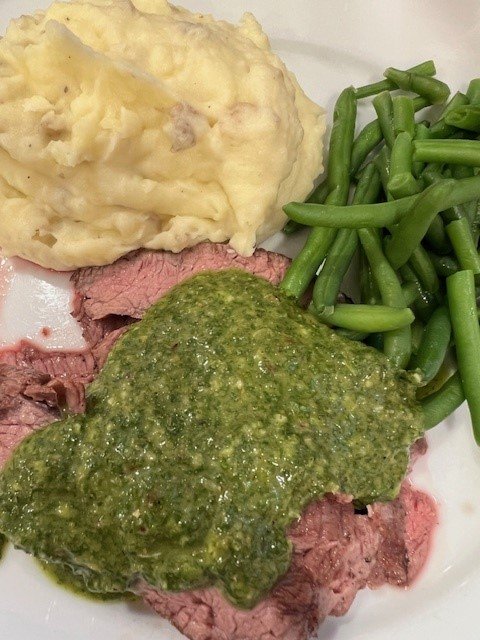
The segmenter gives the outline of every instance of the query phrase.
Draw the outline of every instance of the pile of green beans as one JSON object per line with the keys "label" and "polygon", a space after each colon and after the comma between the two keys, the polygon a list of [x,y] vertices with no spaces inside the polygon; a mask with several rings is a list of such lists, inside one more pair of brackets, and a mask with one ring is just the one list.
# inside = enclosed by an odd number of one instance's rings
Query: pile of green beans
{"label": "pile of green beans", "polygon": [[[388,67],[384,80],[357,88],[349,87],[341,93],[335,105],[326,176],[305,203],[291,202],[283,208],[289,219],[284,232],[290,234],[305,226],[311,229],[305,245],[288,270],[280,287],[303,305],[306,290],[313,284],[310,311],[345,338],[362,341],[380,350],[418,386],[418,396],[423,408],[425,428],[433,427],[453,412],[464,400],[468,401],[475,439],[480,446],[480,251],[480,78],[471,81],[465,93],[458,92],[448,101],[450,87],[436,78],[435,63],[429,60],[405,71]],[[351,303],[340,302],[339,295],[345,275],[358,254],[360,269],[352,269],[358,280],[358,299]],[[377,118],[355,135],[357,102],[371,96]],[[437,119],[416,118],[416,114],[430,105],[443,105]]]}

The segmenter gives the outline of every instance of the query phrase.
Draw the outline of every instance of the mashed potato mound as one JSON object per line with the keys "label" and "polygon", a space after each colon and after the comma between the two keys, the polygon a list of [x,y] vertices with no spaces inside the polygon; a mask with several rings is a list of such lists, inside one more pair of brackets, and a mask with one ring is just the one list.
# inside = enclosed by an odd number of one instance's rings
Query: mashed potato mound
{"label": "mashed potato mound", "polygon": [[141,247],[178,251],[204,240],[226,241],[242,255],[252,254],[255,244],[281,228],[284,221],[281,205],[307,196],[321,168],[324,113],[301,90],[296,80],[270,48],[268,40],[253,17],[247,13],[238,26],[171,6],[165,0],[76,0],[70,3],[54,2],[47,11],[13,20],[0,44],[0,245],[6,255],[16,254],[45,266],[61,270],[109,263],[129,251]]}

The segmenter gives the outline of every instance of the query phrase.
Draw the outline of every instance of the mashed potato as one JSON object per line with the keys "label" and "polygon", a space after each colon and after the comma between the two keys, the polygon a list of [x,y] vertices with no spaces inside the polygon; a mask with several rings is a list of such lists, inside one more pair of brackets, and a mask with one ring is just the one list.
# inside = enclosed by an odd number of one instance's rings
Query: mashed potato
{"label": "mashed potato", "polygon": [[238,27],[172,6],[163,0],[77,0],[70,3],[55,2],[47,11],[13,21],[0,45],[0,245],[6,255],[16,254],[45,266],[63,270],[81,266],[107,264],[128,251],[141,247],[179,251],[203,240],[228,241],[243,255],[250,255],[256,243],[279,229],[285,220],[280,207],[288,201],[305,198],[321,168],[324,112],[305,96],[294,77],[271,51],[268,41],[255,19],[247,13]]}

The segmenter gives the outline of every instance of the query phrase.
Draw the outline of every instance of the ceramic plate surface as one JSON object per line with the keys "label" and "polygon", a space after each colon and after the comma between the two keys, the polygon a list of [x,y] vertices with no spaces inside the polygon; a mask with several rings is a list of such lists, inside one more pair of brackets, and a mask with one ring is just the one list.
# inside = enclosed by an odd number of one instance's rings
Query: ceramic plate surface
{"label": "ceramic plate surface", "polygon": [[[232,0],[225,2],[183,0],[186,7],[234,21],[245,11],[252,11],[262,23],[274,47],[295,74],[309,96],[331,111],[334,98],[342,88],[351,84],[359,85],[377,79],[387,66],[407,67],[432,57],[436,62],[440,77],[450,83],[452,89],[465,89],[469,79],[480,75],[480,3],[476,0],[311,0]],[[428,436],[430,451],[417,465],[413,476],[416,485],[432,492],[438,503],[440,522],[427,567],[414,586],[408,590],[387,588],[359,593],[349,613],[343,618],[326,620],[318,635],[325,640],[452,640],[479,640],[478,611],[480,596],[480,453],[474,445],[467,412],[464,406]],[[179,640],[182,636],[164,621],[139,605],[94,603],[72,595],[51,583],[24,553],[9,549],[0,565],[0,639],[13,640]],[[81,348],[82,336],[67,311],[71,294],[66,276],[38,269],[20,261],[3,262],[0,275],[0,296],[5,298],[0,317],[0,347],[26,336],[43,344],[44,348]],[[11,18],[49,4],[41,0],[0,0],[0,26],[3,31]],[[294,256],[302,238],[288,241],[280,235],[270,240],[266,246]],[[362,105],[359,116],[365,121],[371,116]]]}

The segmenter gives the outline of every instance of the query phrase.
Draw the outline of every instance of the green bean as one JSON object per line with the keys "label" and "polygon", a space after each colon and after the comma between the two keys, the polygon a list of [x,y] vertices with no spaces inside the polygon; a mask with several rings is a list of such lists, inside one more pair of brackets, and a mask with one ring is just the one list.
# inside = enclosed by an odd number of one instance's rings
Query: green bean
{"label": "green bean", "polygon": [[[328,195],[328,186],[327,181],[323,181],[317,186],[307,199],[306,202],[319,204],[323,204]],[[283,233],[288,236],[292,235],[300,230],[306,226],[292,220],[288,220],[283,229]]]}
{"label": "green bean", "polygon": [[443,172],[443,164],[439,163],[428,163],[422,172],[422,176],[427,186],[429,186],[445,178],[446,177]]}
{"label": "green bean", "polygon": [[[475,174],[475,169],[472,167],[460,165],[452,165],[449,167],[453,178],[457,179],[461,179],[469,177],[473,177]],[[461,208],[460,206],[461,215],[454,219],[460,218],[466,215],[471,225],[473,225],[477,210],[478,202],[477,200],[472,200],[471,202],[465,203]]]}
{"label": "green bean", "polygon": [[431,253],[430,258],[435,268],[437,273],[439,277],[445,278],[460,270],[460,266],[454,258],[450,256],[439,256],[435,254]]}
{"label": "green bean", "polygon": [[469,221],[465,218],[459,220],[455,220],[447,225],[446,230],[453,246],[455,254],[462,270],[472,270],[474,274],[480,274],[480,258],[472,234]]}
{"label": "green bean", "polygon": [[307,199],[307,202],[311,203],[320,204],[324,203],[329,193],[329,189],[328,180],[323,180],[325,181],[320,182]]}
{"label": "green bean", "polygon": [[366,339],[369,334],[365,332],[354,331],[346,329],[339,328],[336,329],[336,333],[341,336],[350,340],[357,341],[362,341]]}
{"label": "green bean", "polygon": [[365,304],[371,305],[380,304],[380,293],[377,285],[373,277],[370,266],[362,249],[361,253],[360,276],[360,290],[361,302]]}
{"label": "green bean", "polygon": [[337,234],[328,252],[324,265],[315,282],[313,293],[313,303],[317,311],[324,313],[333,312],[334,307],[344,277],[350,265],[358,245],[358,240],[357,231],[350,229],[340,229]]}
{"label": "green bean", "polygon": [[437,122],[431,125],[430,130],[430,138],[438,139],[447,138],[456,132],[456,128],[446,124],[445,118],[450,111],[464,105],[468,105],[469,101],[467,96],[461,92],[457,92],[446,105],[443,111],[442,116]]}
{"label": "green bean", "polygon": [[421,404],[424,418],[424,428],[427,430],[434,427],[446,418],[462,404],[465,398],[462,383],[458,372],[451,376],[441,389],[421,400]]}
{"label": "green bean", "polygon": [[361,173],[355,191],[352,201],[353,206],[362,204],[367,205],[375,203],[377,201],[381,187],[381,179],[378,170],[372,162],[364,168]]}
{"label": "green bean", "polygon": [[412,312],[409,308],[394,308],[381,305],[374,306],[359,304],[338,304],[335,308],[334,312],[326,315],[315,313],[319,319],[329,324],[347,329],[369,333],[391,331],[409,325],[413,322],[414,316]]}
{"label": "green bean", "polygon": [[[422,174],[422,176],[427,184],[430,185],[434,184],[448,177],[452,178],[452,173],[450,168],[443,169],[443,165],[435,163],[429,163]],[[462,218],[465,214],[463,208],[458,205],[450,207],[441,212],[441,218],[447,223],[453,220]],[[461,167],[461,165],[455,165],[459,169],[470,169],[473,171],[471,167]],[[448,252],[452,250],[450,244]],[[437,247],[437,251],[441,252]]]}
{"label": "green bean", "polygon": [[420,244],[413,252],[408,263],[416,274],[423,289],[435,294],[440,288],[439,280],[434,266],[427,251]]}
{"label": "green bean", "polygon": [[351,161],[351,168],[353,176],[355,176],[357,172],[368,156],[383,140],[383,135],[378,120],[376,119],[365,126],[354,141],[352,148]]}
{"label": "green bean", "polygon": [[327,227],[332,229],[345,228],[356,229],[364,227],[373,227],[380,228],[396,224],[407,215],[420,196],[412,196],[394,201],[369,205],[353,205],[349,206],[319,205],[304,203],[290,203],[284,206],[284,210],[288,217],[307,226]]}
{"label": "green bean", "polygon": [[415,134],[415,121],[414,116],[415,112],[412,98],[405,95],[400,95],[392,98],[393,114],[393,123],[394,135],[396,136],[400,133],[408,133],[412,139]]}
{"label": "green bean", "polygon": [[412,173],[413,166],[412,155],[412,138],[408,132],[400,132],[396,137],[392,148],[390,164],[390,175],[387,187],[388,192],[395,199],[406,197],[418,193],[420,190],[419,186]]}
{"label": "green bean", "polygon": [[436,295],[426,290],[424,290],[417,276],[409,264],[406,264],[399,269],[399,272],[404,282],[409,283],[417,287],[418,295],[412,306],[416,316],[424,322],[428,322],[429,319],[434,311],[439,305]]}
{"label": "green bean", "polygon": [[424,323],[428,322],[428,321],[435,310],[439,305],[438,297],[420,287],[419,295],[412,305],[412,309],[417,317]]}
{"label": "green bean", "polygon": [[476,132],[480,132],[480,106],[467,105],[451,110],[445,117],[445,121],[447,125],[450,125],[456,128]]}
{"label": "green bean", "polygon": [[[375,230],[363,228],[358,231],[359,238],[370,266],[371,271],[379,289],[383,304],[393,308],[401,308],[406,306],[405,300],[400,282],[395,272],[391,267],[383,253],[380,238]],[[411,332],[409,327],[405,326],[385,333],[383,348],[384,353],[397,368],[405,368],[409,360],[411,352]]]}
{"label": "green bean", "polygon": [[303,228],[304,228],[304,225],[298,223],[292,220],[288,220],[284,226],[282,230],[285,235],[289,236],[293,235],[299,231]]}
{"label": "green bean", "polygon": [[471,270],[462,270],[447,278],[447,294],[454,337],[459,371],[465,396],[469,406],[474,434],[477,444],[480,444],[480,333],[477,315],[474,275]]}
{"label": "green bean", "polygon": [[423,386],[419,386],[416,390],[416,398],[420,401],[440,390],[449,379],[453,375],[458,371],[458,367],[452,346],[452,339],[444,361],[435,377],[430,382]]}
{"label": "green bean", "polygon": [[466,93],[466,96],[471,104],[475,105],[480,103],[480,78],[475,78],[470,81],[469,86]]}
{"label": "green bean", "polygon": [[433,219],[442,209],[480,198],[480,175],[459,180],[444,180],[430,186],[419,195],[409,214],[402,218],[395,229],[385,250],[392,266],[396,269],[406,262],[425,235]]}
{"label": "green bean", "polygon": [[356,102],[353,86],[342,91],[334,107],[333,123],[330,141],[327,175],[328,193],[327,200],[332,204],[346,204],[348,199],[350,182],[350,162],[356,119]]}
{"label": "green bean", "polygon": [[417,299],[419,295],[419,291],[417,286],[414,282],[409,282],[401,286],[402,290],[403,296],[406,306],[411,307]]}
{"label": "green bean", "polygon": [[390,67],[384,73],[385,77],[392,81],[397,87],[406,91],[411,91],[429,100],[430,104],[436,104],[444,102],[448,97],[450,93],[449,87],[444,83],[435,78],[428,77],[417,74],[403,71]]}
{"label": "green bean", "polygon": [[[333,126],[331,131],[327,174],[327,181],[328,195],[325,202],[332,205],[346,205],[348,200],[350,183],[350,158],[355,126],[356,112],[356,102],[354,89],[350,87],[342,91],[335,105]],[[302,250],[292,262],[279,286],[287,295],[298,299],[302,297],[325,257],[336,236],[336,232],[334,228],[327,229],[319,227],[311,231]],[[305,204],[306,207],[323,205]],[[301,219],[296,221],[302,223]]]}
{"label": "green bean", "polygon": [[[430,130],[428,126],[423,123],[418,123],[415,127],[415,132],[414,139],[418,140],[422,140],[429,139],[430,135]],[[417,162],[413,164],[412,172],[415,178],[419,178],[421,174],[425,167],[425,164],[421,162]]]}
{"label": "green bean", "polygon": [[433,220],[425,236],[428,243],[438,254],[442,255],[449,254],[452,250],[451,244],[447,235],[445,229],[441,216],[437,215]]}
{"label": "green bean", "polygon": [[412,338],[412,353],[415,354],[417,353],[421,343],[423,336],[424,327],[423,323],[419,320],[415,319],[411,326]]}
{"label": "green bean", "polygon": [[384,193],[388,201],[392,200],[392,198],[388,191],[388,184],[390,177],[390,152],[389,148],[385,145],[380,151],[374,159],[373,162],[379,172]]}
{"label": "green bean", "polygon": [[[322,312],[328,309],[333,310],[344,277],[350,265],[358,245],[358,238],[356,230],[346,229],[340,229],[326,258],[325,263],[315,283],[313,294],[313,302],[317,311]],[[376,169],[373,165],[367,165],[360,177],[353,199],[353,204],[368,204],[376,202],[380,189],[380,178]]]}
{"label": "green bean", "polygon": [[480,166],[480,140],[469,140],[447,139],[445,140],[417,140],[413,142],[413,157],[415,161],[458,164],[472,166]]}
{"label": "green bean", "polygon": [[[378,82],[362,86],[355,89],[355,92],[357,100],[377,94],[384,91],[394,90],[396,87],[394,83],[388,80],[383,80]],[[433,76],[437,74],[433,60],[429,60],[424,62],[409,69],[407,71],[427,76]]]}
{"label": "green bean", "polygon": [[375,96],[373,100],[373,105],[375,109],[383,137],[388,147],[392,148],[395,136],[394,137],[393,122],[393,109],[392,98],[389,92],[385,91]]}
{"label": "green bean", "polygon": [[451,324],[448,310],[444,305],[435,310],[426,326],[424,330],[422,339],[417,352],[412,358],[409,364],[409,368],[413,370],[419,370],[422,375],[422,384],[426,384],[435,377],[445,359],[450,342],[451,334]]}
{"label": "green bean", "polygon": [[[378,120],[376,119],[365,126],[363,130],[358,135],[353,144],[351,159],[351,174],[353,178],[361,166],[369,155],[383,140],[383,134]],[[428,101],[421,97],[417,97],[413,99],[414,110],[417,112],[429,105]]]}
{"label": "green bean", "polygon": [[310,232],[304,246],[300,252],[292,261],[279,287],[286,295],[297,299],[301,298],[307,289],[311,281],[325,257],[335,236],[335,229],[331,234],[323,233],[326,230],[322,228],[316,228]]}
{"label": "green bean", "polygon": [[397,269],[407,262],[422,240],[435,217],[443,207],[443,203],[453,187],[454,180],[446,180],[430,186],[421,193],[414,205],[411,212],[400,221],[385,246],[385,252],[393,268]]}

